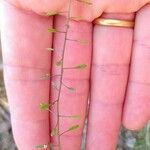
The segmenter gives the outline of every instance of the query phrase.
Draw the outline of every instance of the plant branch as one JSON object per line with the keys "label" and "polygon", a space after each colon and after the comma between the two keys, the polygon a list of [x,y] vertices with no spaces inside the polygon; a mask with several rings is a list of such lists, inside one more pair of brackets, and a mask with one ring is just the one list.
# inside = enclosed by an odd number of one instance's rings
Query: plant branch
{"label": "plant branch", "polygon": [[[59,105],[60,97],[62,86],[63,75],[64,71],[63,68],[64,62],[63,64],[65,52],[67,39],[68,32],[69,26],[70,17],[71,5],[71,1],[73,0],[69,0],[69,5],[67,19],[67,24],[65,33],[65,37],[63,47],[62,55],[62,59],[61,72],[60,83],[58,96],[57,109],[57,118],[58,132],[59,135],[59,128],[60,120],[59,116],[60,116],[59,108],[60,106]],[[58,136],[58,140],[59,150],[61,150],[60,136]]]}

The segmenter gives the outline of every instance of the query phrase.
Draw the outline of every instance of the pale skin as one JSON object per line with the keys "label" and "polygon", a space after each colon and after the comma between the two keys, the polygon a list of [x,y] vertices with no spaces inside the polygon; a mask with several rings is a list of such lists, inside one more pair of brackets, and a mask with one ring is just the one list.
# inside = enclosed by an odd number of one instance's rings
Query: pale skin
{"label": "pale skin", "polygon": [[[81,144],[82,132],[86,114],[88,95],[89,91],[91,92],[87,135],[86,150],[115,150],[118,136],[118,133],[121,123],[128,129],[135,130],[142,128],[147,123],[150,118],[150,56],[149,52],[150,46],[150,7],[149,0],[107,0],[103,1],[97,0],[93,0],[91,5],[86,5],[80,2],[73,2],[72,7],[71,16],[76,17],[80,16],[81,21],[70,20],[70,28],[68,32],[68,37],[72,39],[86,39],[89,43],[85,45],[79,45],[79,43],[68,41],[65,52],[64,67],[71,67],[82,63],[87,64],[87,68],[81,71],[77,70],[65,70],[63,80],[69,86],[76,88],[76,92],[69,93],[63,86],[60,101],[60,112],[64,115],[80,115],[80,120],[74,120],[69,118],[61,119],[60,132],[64,131],[73,124],[79,124],[80,128],[73,132],[68,132],[61,137],[61,144],[62,150],[79,150]],[[48,102],[56,101],[57,91],[49,86],[51,80],[40,80],[39,78],[47,73],[57,74],[59,69],[55,66],[55,62],[60,59],[64,38],[63,33],[58,33],[53,36],[46,31],[50,26],[58,29],[64,31],[65,17],[61,14],[54,17],[56,18],[43,16],[48,12],[61,12],[66,11],[68,4],[68,0],[54,0],[56,1],[47,0],[43,1],[37,0],[24,1],[20,0],[8,0],[12,5],[3,1],[1,8],[1,32],[3,56],[5,84],[10,107],[14,137],[19,150],[35,150],[34,145],[45,144],[50,141],[50,129],[53,128],[56,118],[47,111],[41,112],[38,107],[41,101]],[[92,21],[96,18],[101,16],[105,18],[110,18],[130,20],[135,20],[135,29],[129,28],[109,27],[97,25],[92,26]],[[47,47],[53,47],[55,51],[52,53],[46,50]],[[56,76],[55,81],[60,80]],[[51,141],[56,140],[52,137]]]}

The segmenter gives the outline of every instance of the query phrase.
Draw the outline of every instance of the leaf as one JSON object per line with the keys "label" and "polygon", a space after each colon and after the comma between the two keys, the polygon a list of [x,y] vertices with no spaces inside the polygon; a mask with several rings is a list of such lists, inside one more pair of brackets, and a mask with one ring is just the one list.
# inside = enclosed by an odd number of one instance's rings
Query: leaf
{"label": "leaf", "polygon": [[91,0],[77,0],[77,1],[87,4],[91,5],[93,4],[89,1]]}
{"label": "leaf", "polygon": [[53,32],[57,32],[57,30],[53,28],[48,28],[48,32],[55,33]]}
{"label": "leaf", "polygon": [[61,66],[62,64],[62,60],[61,60],[57,62],[56,61],[56,66]]}
{"label": "leaf", "polygon": [[50,51],[54,51],[54,49],[52,48],[46,48],[46,50]]}
{"label": "leaf", "polygon": [[69,131],[73,131],[79,128],[81,126],[77,125],[73,125],[75,126],[71,126],[68,130]]}
{"label": "leaf", "polygon": [[43,80],[45,79],[49,79],[50,75],[51,74],[46,74],[43,76],[39,78]]}
{"label": "leaf", "polygon": [[69,87],[62,82],[62,83],[66,88],[72,92],[76,91],[75,90],[75,88],[71,87]]}
{"label": "leaf", "polygon": [[59,13],[55,12],[48,12],[46,15],[50,17],[51,16],[57,15]]}
{"label": "leaf", "polygon": [[48,147],[48,145],[38,145],[36,146],[35,147],[35,148],[40,149],[47,149]]}
{"label": "leaf", "polygon": [[79,42],[80,44],[84,44],[83,45],[88,43],[88,41],[84,40],[77,40],[77,42]]}
{"label": "leaf", "polygon": [[77,116],[66,116],[60,115],[60,117],[70,118],[75,119],[80,119],[80,116],[75,115]]}
{"label": "leaf", "polygon": [[79,125],[75,125],[73,126],[72,126],[67,130],[60,134],[60,136],[61,136],[66,133],[70,131],[73,131],[79,128]]}
{"label": "leaf", "polygon": [[40,105],[40,109],[43,110],[48,110],[49,108],[49,104],[44,102],[41,102]]}
{"label": "leaf", "polygon": [[71,92],[75,92],[75,89],[72,87],[67,87]]}
{"label": "leaf", "polygon": [[70,116],[70,118],[76,119],[80,119],[81,116],[75,115],[77,116]]}
{"label": "leaf", "polygon": [[87,65],[85,64],[82,64],[78,65],[74,68],[79,69],[83,69],[87,67]]}
{"label": "leaf", "polygon": [[49,12],[48,11],[47,16],[52,16],[63,13],[68,13],[68,11],[65,11],[61,12]]}
{"label": "leaf", "polygon": [[78,17],[70,17],[70,19],[77,21],[83,20],[82,19],[82,17],[80,16],[76,16]]}
{"label": "leaf", "polygon": [[55,136],[58,135],[58,131],[57,127],[55,128],[53,128],[51,132],[51,136]]}

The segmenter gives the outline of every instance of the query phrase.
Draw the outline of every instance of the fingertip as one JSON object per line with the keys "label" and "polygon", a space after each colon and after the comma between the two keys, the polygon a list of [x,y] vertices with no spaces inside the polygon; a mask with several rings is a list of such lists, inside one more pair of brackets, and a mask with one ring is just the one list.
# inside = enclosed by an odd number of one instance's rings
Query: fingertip
{"label": "fingertip", "polygon": [[[129,115],[125,115],[123,118],[122,122],[123,126],[124,127],[129,130],[134,131],[140,130],[141,129],[148,123],[149,119],[146,117],[142,118],[142,116],[140,120],[136,118],[138,117],[134,116],[134,118],[132,115],[128,116]],[[133,117],[130,117],[131,116]]]}
{"label": "fingertip", "polygon": [[147,105],[148,105],[148,102],[147,104],[145,100],[145,104],[143,99],[139,97],[137,97],[137,94],[133,95],[130,93],[129,92],[125,102],[123,113],[122,122],[124,127],[130,130],[138,130],[144,127],[144,126],[148,121],[150,117],[149,118],[149,113]]}

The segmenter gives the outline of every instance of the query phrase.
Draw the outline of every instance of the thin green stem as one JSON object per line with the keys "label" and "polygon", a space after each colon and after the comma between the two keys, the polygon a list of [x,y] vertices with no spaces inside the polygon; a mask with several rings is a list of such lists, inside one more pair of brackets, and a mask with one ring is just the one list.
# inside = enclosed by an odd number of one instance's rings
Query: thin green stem
{"label": "thin green stem", "polygon": [[57,76],[57,74],[55,75],[45,74],[44,76],[40,77],[40,80],[49,80],[51,78],[60,76],[62,76],[58,74]]}
{"label": "thin green stem", "polygon": [[49,112],[54,115],[57,116],[57,114],[51,110],[49,108],[48,110]]}
{"label": "thin green stem", "polygon": [[61,136],[69,131],[70,130],[67,130],[65,131],[58,135]]}
{"label": "thin green stem", "polygon": [[76,69],[76,67],[64,67],[66,68],[62,68],[65,69]]}
{"label": "thin green stem", "polygon": [[[60,131],[59,132],[60,128],[59,126],[60,122],[60,117],[59,119],[60,115],[59,109],[60,105],[60,102],[59,104],[60,100],[60,96],[62,87],[63,74],[64,72],[63,68],[64,62],[63,63],[64,59],[65,51],[66,47],[66,43],[67,39],[68,31],[69,28],[68,27],[70,19],[71,4],[71,1],[73,0],[69,0],[69,5],[67,19],[67,24],[65,33],[65,37],[63,47],[62,55],[62,59],[61,72],[60,83],[58,95],[57,108],[57,119],[58,131],[58,135]],[[58,140],[59,150],[61,150],[61,147],[60,136],[58,136]]]}
{"label": "thin green stem", "polygon": [[73,39],[66,39],[69,41],[73,41],[77,42],[77,40]]}

